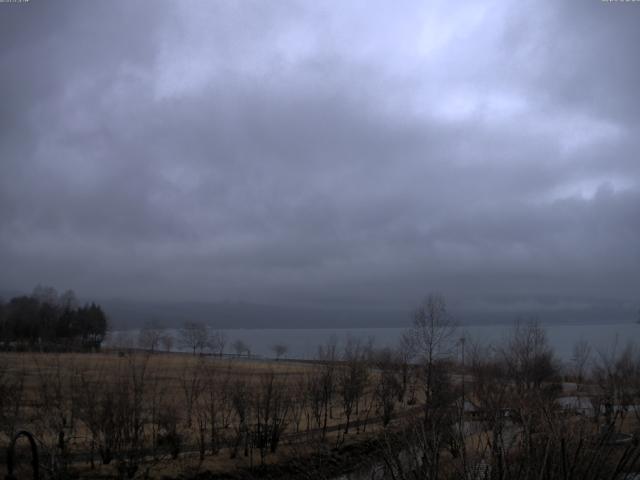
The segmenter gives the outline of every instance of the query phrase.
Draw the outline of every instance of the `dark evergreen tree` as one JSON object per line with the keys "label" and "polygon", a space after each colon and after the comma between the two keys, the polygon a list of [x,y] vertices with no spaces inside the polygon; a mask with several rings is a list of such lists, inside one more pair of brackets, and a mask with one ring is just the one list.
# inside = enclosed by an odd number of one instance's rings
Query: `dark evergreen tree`
{"label": "dark evergreen tree", "polygon": [[107,328],[107,318],[101,307],[93,303],[78,308],[74,293],[69,290],[59,297],[52,287],[37,286],[32,295],[13,297],[7,304],[0,300],[0,341],[4,348],[31,349],[94,349],[99,348],[105,336]]}

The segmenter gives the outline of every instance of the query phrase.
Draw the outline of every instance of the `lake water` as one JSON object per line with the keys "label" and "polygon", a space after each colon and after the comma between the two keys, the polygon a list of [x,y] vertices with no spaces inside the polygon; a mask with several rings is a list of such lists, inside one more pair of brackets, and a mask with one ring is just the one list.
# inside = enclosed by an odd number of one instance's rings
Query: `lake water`
{"label": "lake water", "polygon": [[[221,330],[226,334],[227,343],[226,352],[232,352],[231,343],[240,339],[251,348],[252,355],[273,357],[271,347],[276,344],[285,344],[288,349],[286,358],[312,359],[316,355],[318,346],[335,337],[338,343],[338,348],[345,343],[346,339],[350,336],[366,340],[372,338],[376,347],[392,347],[397,345],[406,328],[359,328],[355,329],[233,329]],[[590,344],[594,353],[601,351],[609,351],[613,348],[623,348],[630,342],[640,343],[640,325],[632,323],[619,324],[551,325],[543,325],[550,343],[560,359],[567,360],[571,358],[574,345],[579,341],[584,340]],[[465,335],[466,337],[485,344],[497,344],[506,338],[513,329],[512,325],[480,325],[478,326],[461,326],[456,333],[458,337]],[[135,338],[137,332],[131,331],[129,335]],[[167,330],[175,336],[176,330]]]}

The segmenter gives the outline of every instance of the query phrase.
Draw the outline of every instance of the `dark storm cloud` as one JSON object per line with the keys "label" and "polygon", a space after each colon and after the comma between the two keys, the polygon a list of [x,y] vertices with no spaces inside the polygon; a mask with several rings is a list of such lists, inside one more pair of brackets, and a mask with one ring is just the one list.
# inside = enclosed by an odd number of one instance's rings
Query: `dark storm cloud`
{"label": "dark storm cloud", "polygon": [[83,295],[187,299],[235,298],[275,302],[411,305],[429,290],[442,290],[456,302],[589,303],[601,297],[634,302],[640,280],[640,191],[638,82],[640,63],[636,52],[640,6],[598,2],[489,2],[483,5],[416,2],[394,10],[381,3],[351,4],[176,2],[32,2],[0,6],[0,159],[0,259],[3,289],[27,289],[39,282],[75,287]]}

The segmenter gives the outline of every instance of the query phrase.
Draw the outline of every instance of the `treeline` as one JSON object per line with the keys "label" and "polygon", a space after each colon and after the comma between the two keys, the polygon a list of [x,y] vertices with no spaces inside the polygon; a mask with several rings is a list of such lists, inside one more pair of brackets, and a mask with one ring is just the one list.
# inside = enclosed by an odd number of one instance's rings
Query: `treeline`
{"label": "treeline", "polygon": [[[288,457],[301,463],[297,478],[322,479],[338,477],[323,470],[330,462],[313,463],[314,455],[334,451],[352,441],[366,439],[377,448],[375,459],[362,477],[401,480],[535,480],[630,480],[640,469],[640,352],[635,346],[594,353],[586,342],[578,342],[570,362],[561,363],[550,346],[543,328],[533,322],[517,323],[500,344],[479,345],[459,332],[448,315],[443,297],[431,296],[415,312],[413,325],[395,348],[375,349],[373,343],[350,338],[342,346],[332,340],[319,347],[315,362],[300,364],[224,361],[200,354],[210,340],[198,325],[185,325],[181,341],[194,355],[151,355],[160,336],[151,326],[139,337],[149,352],[122,352],[116,357],[93,357],[102,363],[74,362],[73,356],[33,356],[37,378],[28,397],[25,380],[33,371],[0,367],[0,433],[7,439],[23,427],[36,433],[58,479],[86,462],[81,478],[102,478],[99,463],[117,469],[119,478],[159,478],[168,464],[184,466],[185,478],[191,478],[216,456],[235,460],[235,465],[266,465]],[[224,350],[224,339],[216,347]]]}
{"label": "treeline", "polygon": [[28,350],[49,351],[90,350],[99,349],[107,331],[107,317],[102,308],[94,302],[80,306],[73,291],[69,290],[60,295],[51,287],[36,286],[32,294],[13,297],[6,303],[0,299],[0,347],[4,350],[14,350],[21,351]]}

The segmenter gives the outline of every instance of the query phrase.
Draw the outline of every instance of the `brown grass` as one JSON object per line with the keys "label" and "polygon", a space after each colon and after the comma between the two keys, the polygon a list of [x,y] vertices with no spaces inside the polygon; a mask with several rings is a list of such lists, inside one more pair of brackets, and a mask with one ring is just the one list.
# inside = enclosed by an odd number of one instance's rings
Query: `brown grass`
{"label": "brown grass", "polygon": [[[204,367],[207,375],[227,376],[233,380],[244,379],[251,385],[258,385],[264,376],[272,374],[284,381],[284,388],[291,389],[305,377],[319,367],[313,363],[289,361],[264,361],[235,358],[201,357],[184,354],[157,354],[151,355],[139,352],[121,353],[116,351],[107,353],[0,353],[0,374],[7,378],[13,376],[24,376],[24,386],[22,418],[17,427],[37,432],[44,447],[51,449],[56,443],[56,431],[47,430],[36,423],[42,420],[37,413],[43,406],[42,392],[44,383],[56,384],[58,378],[65,389],[71,388],[73,378],[78,376],[107,383],[116,382],[124,376],[131,375],[132,367],[146,365],[145,384],[154,382],[159,386],[163,396],[181,412],[186,408],[182,380],[192,370]],[[260,462],[256,453],[251,459],[241,454],[231,460],[228,449],[223,449],[215,456],[208,454],[202,462],[192,448],[196,443],[196,431],[182,426],[187,452],[183,452],[178,459],[171,459],[166,455],[153,459],[149,458],[150,478],[159,478],[163,475],[177,476],[181,473],[208,470],[216,472],[227,472],[239,469],[245,469]],[[307,425],[304,414],[299,434],[294,434],[293,423],[289,424],[284,434],[286,438],[276,454],[269,454],[265,460],[268,465],[320,447],[314,443],[318,438],[317,426],[313,420]],[[342,433],[343,417],[340,401],[337,397],[333,402],[332,415],[328,422],[329,431],[322,445],[331,446],[361,441],[376,430],[375,412],[371,411],[371,422],[366,433],[355,427],[347,437]],[[71,454],[87,454],[89,433],[85,425],[76,421],[72,431],[68,432],[68,448]],[[97,475],[116,476],[115,464],[100,466],[96,455],[96,469],[89,469],[88,460],[73,461],[74,468],[82,472],[82,476]],[[0,445],[8,443],[8,436],[4,432],[0,437]],[[371,402],[372,386],[364,401]],[[399,411],[404,407],[399,403]],[[69,390],[68,399],[72,396]]]}

